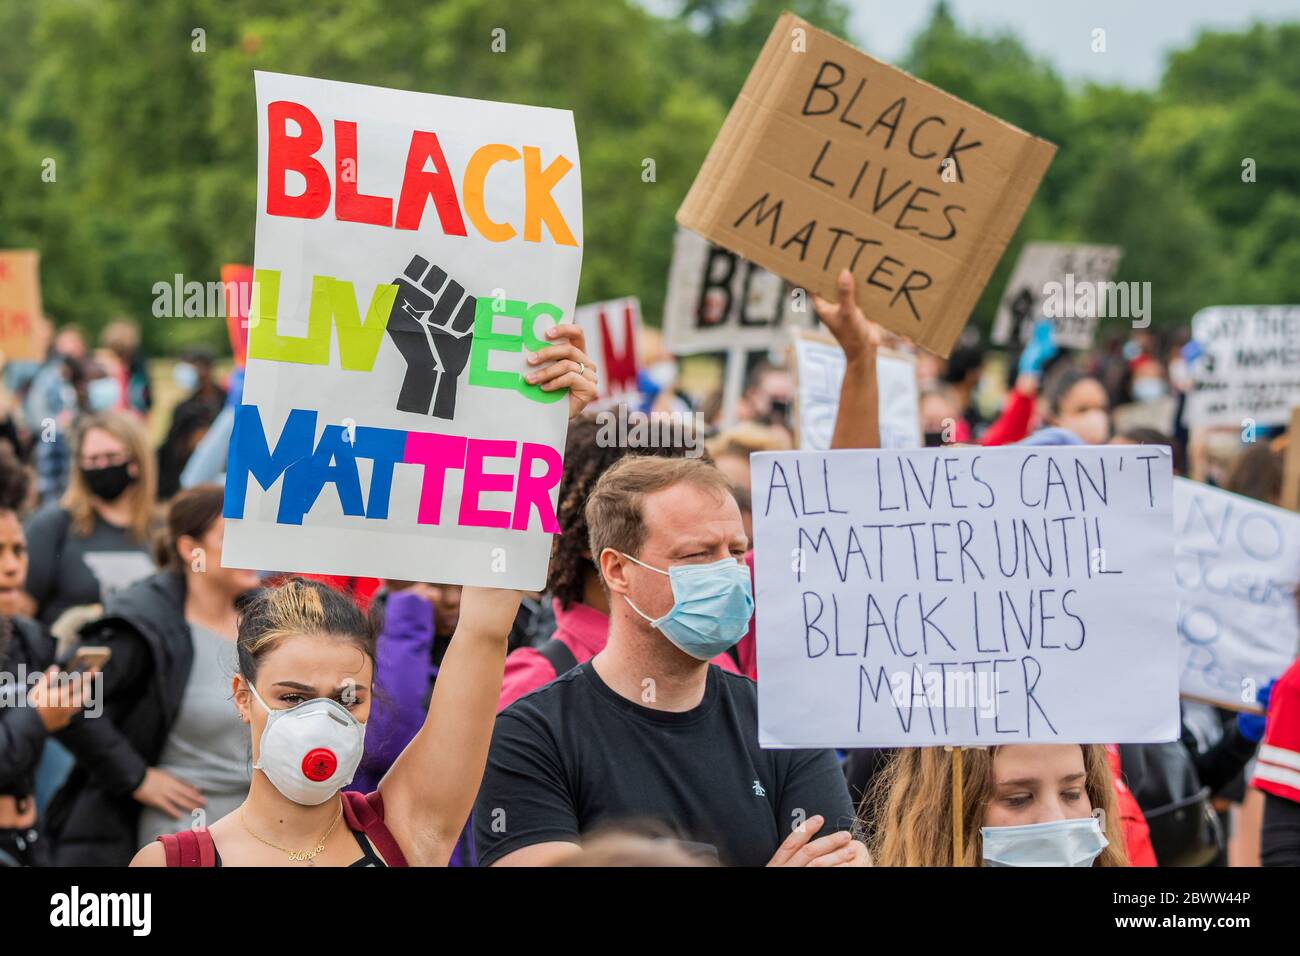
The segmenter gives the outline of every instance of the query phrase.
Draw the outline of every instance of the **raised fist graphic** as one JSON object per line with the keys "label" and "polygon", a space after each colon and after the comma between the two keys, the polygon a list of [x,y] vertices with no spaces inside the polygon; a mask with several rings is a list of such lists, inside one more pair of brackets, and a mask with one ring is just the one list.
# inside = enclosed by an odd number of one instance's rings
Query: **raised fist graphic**
{"label": "raised fist graphic", "polygon": [[414,255],[402,275],[394,280],[398,290],[387,324],[387,330],[407,363],[407,370],[397,401],[397,410],[429,415],[448,420],[455,416],[457,379],[467,364],[471,347],[477,298],[466,293],[462,285],[449,277],[445,271],[418,255]]}

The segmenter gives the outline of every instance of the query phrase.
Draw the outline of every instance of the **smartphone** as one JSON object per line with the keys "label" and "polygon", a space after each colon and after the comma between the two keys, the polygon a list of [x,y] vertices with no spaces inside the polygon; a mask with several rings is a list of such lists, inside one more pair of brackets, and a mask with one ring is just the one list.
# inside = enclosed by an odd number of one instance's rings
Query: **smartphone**
{"label": "smartphone", "polygon": [[66,668],[67,672],[74,673],[83,672],[93,667],[101,670],[111,657],[111,649],[105,646],[81,646],[75,652]]}

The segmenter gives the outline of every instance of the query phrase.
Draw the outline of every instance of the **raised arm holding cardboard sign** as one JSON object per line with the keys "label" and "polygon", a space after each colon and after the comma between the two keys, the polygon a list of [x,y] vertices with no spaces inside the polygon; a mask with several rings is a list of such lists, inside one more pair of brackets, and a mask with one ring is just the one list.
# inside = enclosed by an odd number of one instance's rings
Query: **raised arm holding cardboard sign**
{"label": "raised arm holding cardboard sign", "polygon": [[950,351],[1055,152],[1055,147],[867,55],[788,13],[779,18],[677,216],[679,224],[828,299],[836,297],[838,272],[847,267],[857,281],[864,310],[884,326],[945,357]]}

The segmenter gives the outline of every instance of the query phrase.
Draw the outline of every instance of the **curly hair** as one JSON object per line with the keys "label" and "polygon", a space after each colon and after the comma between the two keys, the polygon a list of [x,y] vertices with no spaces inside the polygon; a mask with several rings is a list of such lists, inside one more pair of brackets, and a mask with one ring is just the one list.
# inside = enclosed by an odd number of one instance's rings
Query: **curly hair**
{"label": "curly hair", "polygon": [[605,443],[598,441],[602,426],[594,417],[583,417],[570,426],[565,452],[563,477],[560,484],[557,516],[560,532],[554,537],[546,590],[566,609],[582,601],[586,571],[594,566],[589,555],[589,530],[585,514],[585,505],[600,476],[614,464],[630,454],[672,458],[685,457],[686,448],[677,447],[627,448],[615,442]]}

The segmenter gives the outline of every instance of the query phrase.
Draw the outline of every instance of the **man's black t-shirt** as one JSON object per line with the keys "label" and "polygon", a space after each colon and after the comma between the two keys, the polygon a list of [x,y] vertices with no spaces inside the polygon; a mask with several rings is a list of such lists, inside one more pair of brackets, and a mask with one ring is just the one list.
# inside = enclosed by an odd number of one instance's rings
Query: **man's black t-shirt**
{"label": "man's black t-shirt", "polygon": [[821,835],[853,827],[853,811],[844,777],[832,750],[761,750],[758,744],[756,686],[751,680],[710,665],[703,699],[697,707],[681,713],[658,711],[626,699],[604,684],[588,661],[512,704],[497,717],[487,768],[474,812],[474,832],[480,865],[488,865],[516,850],[542,842],[573,841],[596,828],[654,823],[684,841],[711,845],[724,865],[765,865],[795,825],[817,814],[827,819]]}

